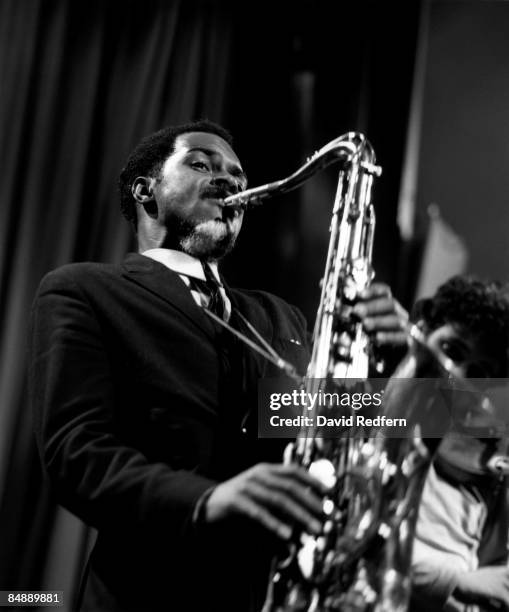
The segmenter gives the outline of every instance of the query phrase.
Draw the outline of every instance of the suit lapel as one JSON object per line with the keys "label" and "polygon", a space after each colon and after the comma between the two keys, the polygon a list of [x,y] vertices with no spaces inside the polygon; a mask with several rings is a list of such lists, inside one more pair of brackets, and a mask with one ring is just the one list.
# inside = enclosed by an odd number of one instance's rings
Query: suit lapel
{"label": "suit lapel", "polygon": [[161,263],[150,258],[136,253],[130,253],[123,262],[124,274],[128,280],[137,284],[161,298],[187,318],[213,340],[215,333],[213,324],[194,300],[189,289],[177,273],[169,269]]}
{"label": "suit lapel", "polygon": [[[274,333],[273,327],[264,310],[257,301],[246,299],[245,294],[228,288],[222,279],[232,304],[232,312],[239,311],[251,323],[264,339],[272,345]],[[266,376],[269,363],[267,359],[251,348],[241,343],[242,375],[242,389],[249,397],[253,396],[257,397],[257,387],[258,381]],[[243,407],[243,412],[240,418],[242,427],[257,413],[257,403],[247,402]],[[237,320],[236,327],[252,339],[259,343],[252,335],[243,322]]]}
{"label": "suit lapel", "polygon": [[[139,254],[130,253],[123,263],[123,273],[125,277],[166,302],[170,306],[176,309],[188,319],[213,341],[217,340],[217,330],[214,324],[203,312],[202,308],[196,304],[188,288],[178,274],[169,269],[161,263]],[[243,293],[230,289],[222,279],[227,294],[232,304],[232,323],[243,333],[252,339],[252,335],[239,320],[235,321],[235,310],[240,311],[266,340],[272,344],[274,332],[272,325],[263,308],[257,301],[247,298]],[[242,379],[241,383],[243,390],[252,393],[252,385],[266,374],[268,364],[267,360],[258,353],[240,342],[242,365]],[[242,419],[243,424],[254,410],[254,406],[246,406]]]}
{"label": "suit lapel", "polygon": [[[258,304],[251,301],[246,300],[242,294],[236,291],[229,289],[222,277],[222,281],[232,304],[232,311],[238,310],[255,328],[265,340],[272,344],[273,334],[273,329],[269,322],[268,317],[264,316],[264,312]],[[256,380],[264,376],[268,365],[267,359],[249,347],[243,344],[244,366],[245,377],[249,380]],[[257,340],[241,321],[237,320],[236,328],[258,344]]]}
{"label": "suit lapel", "polygon": [[[136,283],[165,301],[193,323],[212,339],[216,337],[217,331],[212,321],[204,314],[202,309],[195,302],[188,288],[182,280],[179,275],[162,264],[148,257],[135,253],[130,253],[123,262],[124,274],[129,281]],[[243,294],[229,288],[222,278],[225,289],[232,304],[232,309],[240,311],[254,326],[261,335],[271,344],[273,339],[273,329],[261,306],[252,300],[247,300]],[[243,345],[245,372],[247,379],[255,380],[264,376],[267,368],[267,360],[262,356],[248,347]],[[251,338],[251,334],[240,321],[237,328]]]}

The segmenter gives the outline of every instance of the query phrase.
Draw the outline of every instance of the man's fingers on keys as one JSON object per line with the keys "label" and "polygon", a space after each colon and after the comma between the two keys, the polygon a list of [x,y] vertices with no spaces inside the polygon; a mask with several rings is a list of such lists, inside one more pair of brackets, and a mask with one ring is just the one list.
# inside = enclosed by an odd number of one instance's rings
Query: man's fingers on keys
{"label": "man's fingers on keys", "polygon": [[387,284],[383,283],[372,283],[370,286],[363,290],[359,294],[359,298],[362,300],[368,300],[373,299],[379,297],[385,297],[389,298],[393,296],[390,288]]}
{"label": "man's fingers on keys", "polygon": [[396,312],[396,301],[394,298],[382,297],[365,302],[358,302],[353,308],[353,312],[362,319],[370,316],[383,315],[383,314]]}
{"label": "man's fingers on keys", "polygon": [[374,317],[368,317],[363,320],[363,325],[366,331],[402,331],[403,327],[402,323],[397,315],[393,314],[386,315],[381,315]]}
{"label": "man's fingers on keys", "polygon": [[323,495],[329,491],[329,487],[320,480],[314,476],[307,470],[300,466],[294,465],[278,465],[277,468],[276,473],[284,476],[287,475],[295,479],[299,482],[306,486],[311,487],[319,493]]}
{"label": "man's fingers on keys", "polygon": [[321,529],[321,524],[305,507],[294,500],[293,496],[285,492],[278,490],[269,488],[252,481],[246,491],[247,495],[260,506],[272,514],[271,510],[288,517],[291,523],[296,523],[308,531],[314,533],[319,533]]}
{"label": "man's fingers on keys", "polygon": [[260,524],[270,531],[274,533],[281,538],[285,540],[291,539],[292,531],[291,527],[271,514],[271,512],[248,496],[243,496],[237,500],[236,505],[237,512],[244,515]]}
{"label": "man's fingers on keys", "polygon": [[291,477],[287,477],[276,474],[271,474],[263,483],[273,491],[280,491],[294,498],[298,504],[304,507],[310,512],[320,518],[323,513],[323,502],[321,496],[314,491],[311,487]]}
{"label": "man's fingers on keys", "polygon": [[397,332],[389,331],[381,331],[376,333],[375,338],[376,343],[382,345],[402,345],[407,343],[407,339],[408,337],[406,333],[402,331]]}

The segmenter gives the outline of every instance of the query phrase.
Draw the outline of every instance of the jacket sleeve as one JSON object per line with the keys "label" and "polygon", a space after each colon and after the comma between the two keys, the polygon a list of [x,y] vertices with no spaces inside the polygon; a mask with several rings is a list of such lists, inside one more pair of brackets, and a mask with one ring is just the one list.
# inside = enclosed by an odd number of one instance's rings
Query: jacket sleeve
{"label": "jacket sleeve", "polygon": [[194,507],[204,492],[216,483],[189,471],[175,471],[164,463],[152,463],[138,450],[125,444],[116,434],[115,411],[123,408],[116,405],[115,390],[98,318],[72,274],[64,267],[44,277],[32,308],[30,343],[29,389],[36,437],[43,463],[55,488],[59,502],[87,523],[99,529],[103,527],[127,528],[132,531],[157,533],[159,538],[184,537],[191,526]]}

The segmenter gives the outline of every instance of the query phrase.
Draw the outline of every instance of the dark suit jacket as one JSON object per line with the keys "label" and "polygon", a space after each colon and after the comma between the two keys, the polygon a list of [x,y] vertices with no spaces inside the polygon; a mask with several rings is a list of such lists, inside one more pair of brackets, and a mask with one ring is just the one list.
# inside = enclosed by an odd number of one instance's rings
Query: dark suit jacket
{"label": "dark suit jacket", "polygon": [[[273,543],[269,535],[246,520],[212,528],[192,523],[194,505],[208,488],[262,459],[280,460],[281,445],[256,440],[256,394],[258,378],[280,374],[260,356],[225,337],[197,305],[180,277],[161,264],[143,256],[132,253],[121,266],[89,263],[67,265],[47,275],[42,281],[33,307],[31,345],[30,389],[35,418],[35,429],[43,462],[62,504],[99,532],[89,567],[82,608],[98,611],[256,609],[260,604],[260,589],[266,580],[265,563]],[[308,360],[304,319],[296,309],[266,292],[229,290],[232,302],[281,355],[304,371]]]}

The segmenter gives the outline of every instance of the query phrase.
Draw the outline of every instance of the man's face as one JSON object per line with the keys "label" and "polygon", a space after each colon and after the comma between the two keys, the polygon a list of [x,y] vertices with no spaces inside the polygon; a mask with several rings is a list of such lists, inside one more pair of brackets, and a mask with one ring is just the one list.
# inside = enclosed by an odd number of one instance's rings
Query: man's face
{"label": "man's face", "polygon": [[489,347],[480,337],[473,334],[467,329],[448,323],[432,331],[427,334],[427,344],[432,350],[437,351],[452,362],[452,373],[460,377],[479,378],[496,377],[500,368]]}
{"label": "man's face", "polygon": [[[507,454],[507,441],[494,437],[492,433],[487,437],[482,437],[484,432],[497,428],[507,422],[507,406],[505,402],[496,401],[492,390],[490,409],[486,408],[475,394],[460,395],[451,406],[454,426],[452,433],[447,433],[440,442],[435,461],[444,469],[451,470],[455,478],[470,478],[472,474],[485,475],[491,473],[486,466],[487,462],[494,453]],[[464,327],[450,324],[445,324],[429,333],[426,344],[450,360],[452,374],[462,377],[475,378],[501,378],[501,365],[493,355],[493,350],[483,338],[474,334]],[[503,398],[507,397],[506,391],[502,389]],[[468,435],[457,435],[462,432]],[[467,430],[462,430],[465,425]]]}
{"label": "man's face", "polygon": [[231,249],[241,228],[243,217],[243,211],[236,208],[224,208],[223,203],[224,198],[245,189],[247,181],[239,160],[227,142],[217,135],[204,132],[190,132],[178,136],[175,142],[175,150],[166,160],[157,178],[153,180],[152,187],[158,210],[158,222],[168,230],[168,238],[163,246],[178,248],[191,255],[202,258],[215,259],[221,257]]}

